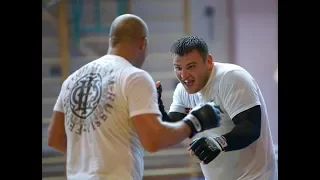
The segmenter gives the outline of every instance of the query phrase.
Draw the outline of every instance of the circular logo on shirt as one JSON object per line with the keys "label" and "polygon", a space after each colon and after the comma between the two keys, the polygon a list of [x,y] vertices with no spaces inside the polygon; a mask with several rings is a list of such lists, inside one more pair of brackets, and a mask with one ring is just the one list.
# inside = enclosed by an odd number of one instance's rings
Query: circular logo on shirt
{"label": "circular logo on shirt", "polygon": [[77,81],[75,83],[71,91],[70,102],[70,106],[73,113],[75,115],[80,118],[86,118],[92,114],[98,105],[99,102],[101,97],[102,87],[102,79],[99,73],[91,73],[87,74],[82,77]]}

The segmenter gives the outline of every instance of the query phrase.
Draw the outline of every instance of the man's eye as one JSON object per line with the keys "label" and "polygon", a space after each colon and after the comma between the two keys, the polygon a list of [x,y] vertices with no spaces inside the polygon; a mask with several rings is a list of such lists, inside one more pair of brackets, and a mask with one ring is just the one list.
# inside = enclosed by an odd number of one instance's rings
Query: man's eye
{"label": "man's eye", "polygon": [[195,65],[190,65],[190,67],[189,65],[187,69],[190,69],[195,67]]}

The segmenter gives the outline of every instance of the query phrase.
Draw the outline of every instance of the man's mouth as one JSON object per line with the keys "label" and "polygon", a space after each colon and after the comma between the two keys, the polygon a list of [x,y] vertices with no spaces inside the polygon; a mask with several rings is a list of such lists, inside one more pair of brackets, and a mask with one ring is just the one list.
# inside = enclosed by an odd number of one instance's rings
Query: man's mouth
{"label": "man's mouth", "polygon": [[186,87],[190,87],[194,84],[194,80],[184,80],[183,83]]}

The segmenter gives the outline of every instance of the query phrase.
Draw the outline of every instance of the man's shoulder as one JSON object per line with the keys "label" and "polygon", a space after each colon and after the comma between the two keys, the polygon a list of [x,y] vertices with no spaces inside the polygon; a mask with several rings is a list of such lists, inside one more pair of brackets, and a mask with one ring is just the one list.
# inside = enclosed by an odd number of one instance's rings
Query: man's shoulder
{"label": "man's shoulder", "polygon": [[229,93],[224,93],[222,94],[227,95],[232,91],[236,91],[241,92],[245,90],[243,89],[256,89],[259,87],[258,86],[255,80],[251,74],[243,68],[239,66],[237,67],[228,69],[221,73],[220,77],[217,83],[218,83],[219,92],[229,92]]}
{"label": "man's shoulder", "polygon": [[132,66],[133,67],[127,67],[122,69],[122,71],[118,73],[119,78],[120,82],[118,82],[124,86],[130,85],[131,86],[144,86],[142,87],[151,86],[155,86],[155,83],[153,79],[150,74],[146,71]]}
{"label": "man's shoulder", "polygon": [[246,70],[242,67],[239,65],[228,63],[215,63],[215,66],[217,71],[217,75],[222,75],[222,76],[227,73],[234,71],[242,71],[246,72]]}
{"label": "man's shoulder", "polygon": [[76,74],[78,70],[72,73],[63,81],[62,85],[67,84],[72,80],[74,79]]}
{"label": "man's shoulder", "polygon": [[123,76],[128,77],[137,78],[141,77],[142,78],[151,78],[151,75],[146,71],[142,69],[137,68],[133,66],[128,66],[124,68],[123,69]]}
{"label": "man's shoulder", "polygon": [[227,81],[225,80],[229,81],[226,83],[230,83],[230,81],[235,80],[235,81],[239,79],[245,79],[249,77],[252,77],[249,72],[244,69],[244,68],[240,66],[235,64],[225,63],[217,63],[216,66],[217,68],[216,79],[221,81],[219,82],[221,83]]}

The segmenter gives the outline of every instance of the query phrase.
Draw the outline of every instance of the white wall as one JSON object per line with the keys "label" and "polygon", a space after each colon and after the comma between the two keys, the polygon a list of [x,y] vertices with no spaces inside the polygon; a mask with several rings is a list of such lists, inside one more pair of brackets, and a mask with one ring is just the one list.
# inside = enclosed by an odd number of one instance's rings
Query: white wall
{"label": "white wall", "polygon": [[277,2],[276,0],[232,0],[233,17],[233,35],[234,61],[236,63],[247,69],[257,81],[262,91],[268,108],[270,124],[273,137],[274,143],[278,145],[278,88],[277,83],[273,80],[273,75],[277,65],[278,59],[278,41]]}
{"label": "white wall", "polygon": [[[229,53],[229,36],[228,31],[229,20],[227,10],[227,5],[226,0],[190,0],[191,14],[191,34],[199,36],[203,38],[208,44],[210,53],[211,53],[217,62],[230,62]],[[208,26],[209,22],[205,15],[205,7],[209,5],[215,7],[215,14],[213,22],[214,22],[213,37],[213,41],[209,37]]]}

